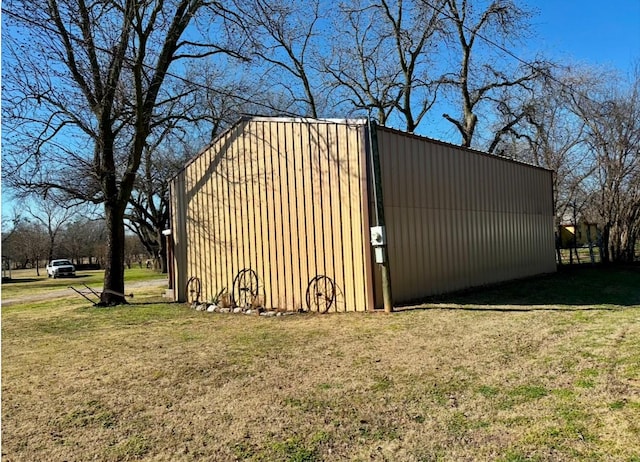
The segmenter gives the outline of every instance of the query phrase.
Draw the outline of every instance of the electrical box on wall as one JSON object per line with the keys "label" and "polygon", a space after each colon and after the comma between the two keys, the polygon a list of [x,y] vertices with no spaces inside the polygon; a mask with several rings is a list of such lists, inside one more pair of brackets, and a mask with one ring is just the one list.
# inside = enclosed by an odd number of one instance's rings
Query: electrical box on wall
{"label": "electrical box on wall", "polygon": [[374,250],[374,255],[375,263],[381,264],[385,263],[385,248],[383,247],[375,247]]}
{"label": "electrical box on wall", "polygon": [[384,226],[375,226],[370,228],[370,233],[371,245],[375,247],[386,246],[386,234]]}

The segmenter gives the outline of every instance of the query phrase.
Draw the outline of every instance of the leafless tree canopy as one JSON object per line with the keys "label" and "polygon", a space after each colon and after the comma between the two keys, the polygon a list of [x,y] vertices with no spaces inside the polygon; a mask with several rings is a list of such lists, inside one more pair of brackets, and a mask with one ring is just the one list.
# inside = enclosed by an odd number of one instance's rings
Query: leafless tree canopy
{"label": "leafless tree canopy", "polygon": [[574,222],[574,212],[582,221],[599,224],[602,232],[600,241],[603,261],[633,261],[635,246],[640,236],[640,155],[640,74],[636,73],[629,81],[613,73],[580,68],[567,69],[555,74],[555,79],[537,83],[530,96],[519,101],[519,109],[525,116],[511,126],[498,145],[498,152],[521,159],[554,171],[554,195],[556,218],[556,226]]}
{"label": "leafless tree canopy", "polygon": [[326,106],[322,84],[318,71],[319,67],[317,63],[323,41],[321,35],[322,19],[328,12],[328,4],[319,0],[304,1],[300,0],[236,0],[235,4],[243,18],[252,44],[254,63],[254,71],[262,75],[285,94],[289,102],[287,110],[296,112],[302,115],[316,118],[322,115]]}
{"label": "leafless tree canopy", "polygon": [[[443,114],[444,118],[453,124],[461,136],[463,146],[472,146],[477,132],[479,114],[491,115],[491,110],[481,108],[485,102],[496,108],[504,115],[508,112],[501,91],[505,89],[526,88],[535,80],[546,75],[548,64],[541,60],[530,63],[514,63],[513,59],[505,59],[505,47],[525,37],[531,14],[512,0],[494,0],[485,7],[480,9],[476,6],[485,4],[460,0],[447,0],[442,11],[443,15],[449,26],[448,43],[450,48],[459,61],[457,70],[449,73],[443,78],[443,82],[457,97],[459,111],[458,115]],[[518,122],[525,114],[511,114],[504,128],[494,132],[499,137],[511,125]],[[491,153],[499,140],[495,138],[486,145]],[[496,51],[502,51],[503,56],[496,55]],[[510,61],[511,65],[504,64]]]}
{"label": "leafless tree canopy", "polygon": [[603,261],[633,261],[637,242],[640,238],[640,69],[637,69],[633,79],[628,86],[617,82],[615,86],[607,84],[599,94],[594,91],[589,92],[589,96],[584,92],[571,94],[575,112],[583,119],[586,127],[586,141],[589,145],[589,151],[593,157],[594,174],[591,179],[590,197],[591,205],[599,216],[599,220],[603,227]]}
{"label": "leafless tree canopy", "polygon": [[324,59],[323,70],[328,76],[337,97],[346,102],[353,110],[365,112],[373,109],[380,123],[386,124],[392,114],[396,113],[404,129],[413,133],[436,100],[440,77],[437,73],[432,72],[438,40],[442,40],[443,19],[438,8],[444,3],[440,0],[434,1],[435,6],[417,1],[361,0],[341,3],[335,23],[336,37],[332,42],[331,53]]}
{"label": "leafless tree canopy", "polygon": [[[630,259],[639,233],[638,178],[638,76],[631,85],[614,89],[580,71],[564,69],[541,58],[521,59],[509,50],[526,39],[532,14],[515,0],[360,0],[337,2],[290,0],[96,0],[49,0],[45,1],[7,0],[3,3],[3,178],[14,193],[64,201],[68,206],[85,202],[103,205],[107,239],[106,293],[123,293],[124,222],[142,238],[150,252],[163,254],[161,231],[167,224],[167,179],[187,155],[199,149],[244,113],[319,117],[358,114],[372,114],[380,123],[430,135],[428,122],[442,115],[463,144],[526,160],[556,171],[554,187],[557,225],[571,207],[603,223],[608,260]],[[124,298],[107,295],[104,303],[124,302]]]}
{"label": "leafless tree canopy", "polygon": [[61,191],[72,198],[104,204],[108,234],[107,245],[109,256],[105,274],[105,303],[123,302],[124,298],[111,295],[123,292],[124,215],[148,139],[179,116],[181,103],[188,92],[170,70],[179,70],[177,63],[188,58],[202,58],[220,53],[237,54],[221,30],[237,27],[236,17],[219,3],[200,0],[160,0],[141,2],[130,0],[104,0],[88,3],[83,0],[49,0],[45,2],[9,1],[2,6],[9,22],[10,40],[7,46],[11,69],[5,76],[7,87],[3,107],[3,119],[9,121],[12,133],[12,149],[7,158],[8,177],[14,187],[27,191]]}

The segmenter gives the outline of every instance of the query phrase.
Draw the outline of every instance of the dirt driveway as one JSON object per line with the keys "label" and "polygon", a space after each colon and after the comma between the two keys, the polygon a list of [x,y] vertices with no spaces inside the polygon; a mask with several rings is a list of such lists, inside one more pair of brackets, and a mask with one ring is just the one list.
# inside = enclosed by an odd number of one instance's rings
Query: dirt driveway
{"label": "dirt driveway", "polygon": [[[31,294],[26,294],[19,297],[9,298],[3,298],[1,302],[3,306],[9,306],[14,304],[35,302],[65,297],[73,294],[72,290],[68,288],[64,288]],[[166,286],[167,282],[167,278],[160,278],[162,279],[157,279],[133,282],[126,285],[125,290],[126,293],[131,293],[130,290],[131,289],[159,286],[158,287]],[[93,286],[92,289],[98,292],[102,291],[102,286]],[[78,289],[86,289],[80,285],[76,285]]]}

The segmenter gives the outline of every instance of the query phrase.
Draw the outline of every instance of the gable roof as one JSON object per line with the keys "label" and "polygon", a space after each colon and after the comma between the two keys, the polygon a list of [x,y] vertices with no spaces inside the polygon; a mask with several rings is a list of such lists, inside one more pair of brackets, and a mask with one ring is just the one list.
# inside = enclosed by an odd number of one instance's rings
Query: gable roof
{"label": "gable roof", "polygon": [[[238,119],[235,123],[223,131],[215,137],[184,164],[182,168],[168,179],[172,180],[182,172],[200,156],[212,146],[220,139],[236,128],[241,124],[249,122],[297,123],[324,123],[367,126],[369,119],[365,118],[322,118],[298,117],[245,115]],[[377,128],[386,131],[408,137],[426,141],[443,146],[451,147],[483,156],[500,159],[509,162],[547,171],[553,171],[553,170],[520,160],[496,154],[491,154],[483,151],[420,135],[381,125],[376,125]]]}

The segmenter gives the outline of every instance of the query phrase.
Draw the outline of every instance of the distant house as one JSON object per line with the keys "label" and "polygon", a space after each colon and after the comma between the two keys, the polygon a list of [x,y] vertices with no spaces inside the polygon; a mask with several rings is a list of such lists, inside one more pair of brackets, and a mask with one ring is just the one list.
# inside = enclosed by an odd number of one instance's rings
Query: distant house
{"label": "distant house", "polygon": [[371,124],[364,120],[325,120],[252,117],[240,120],[199,153],[171,180],[171,229],[165,232],[170,242],[170,274],[175,300],[189,300],[196,286],[201,300],[209,301],[226,290],[238,305],[258,301],[268,307],[286,310],[355,311],[374,310],[382,307],[381,278],[376,260],[383,259],[390,269],[393,304],[407,303],[434,294],[555,271],[552,171]]}
{"label": "distant house", "polygon": [[588,246],[590,243],[595,246],[599,242],[600,236],[600,231],[596,223],[589,223],[585,221],[579,221],[577,227],[577,233],[575,224],[569,224],[561,225],[560,229],[561,235],[561,248],[570,248],[575,246],[580,247]]}

